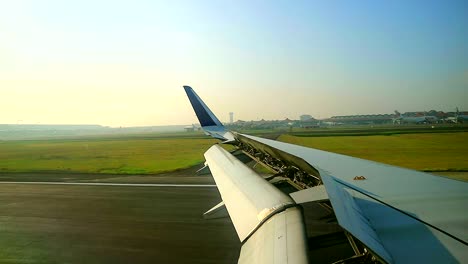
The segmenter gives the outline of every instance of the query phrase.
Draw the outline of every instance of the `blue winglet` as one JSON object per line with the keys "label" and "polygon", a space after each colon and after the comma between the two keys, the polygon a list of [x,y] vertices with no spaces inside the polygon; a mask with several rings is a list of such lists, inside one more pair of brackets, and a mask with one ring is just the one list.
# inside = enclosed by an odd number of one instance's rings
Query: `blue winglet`
{"label": "blue winglet", "polygon": [[201,125],[206,134],[218,139],[223,140],[223,143],[231,144],[235,141],[235,137],[230,131],[226,130],[222,123],[218,119],[208,107],[195,92],[190,86],[183,86],[194,110]]}
{"label": "blue winglet", "polygon": [[190,101],[199,121],[201,126],[203,127],[214,126],[223,127],[223,125],[201,99],[190,86],[183,86]]}

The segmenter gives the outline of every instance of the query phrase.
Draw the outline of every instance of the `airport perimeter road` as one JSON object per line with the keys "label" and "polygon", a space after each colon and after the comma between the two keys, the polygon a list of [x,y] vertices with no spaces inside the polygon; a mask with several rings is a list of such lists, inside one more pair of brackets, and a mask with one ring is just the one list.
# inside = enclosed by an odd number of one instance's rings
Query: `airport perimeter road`
{"label": "airport perimeter road", "polygon": [[125,185],[79,184],[61,184],[1,183],[0,188],[0,263],[236,263],[239,255],[240,243],[229,218],[209,220],[204,220],[202,214],[220,201],[219,193],[216,188],[201,186],[194,188],[175,186],[140,186],[136,188]]}

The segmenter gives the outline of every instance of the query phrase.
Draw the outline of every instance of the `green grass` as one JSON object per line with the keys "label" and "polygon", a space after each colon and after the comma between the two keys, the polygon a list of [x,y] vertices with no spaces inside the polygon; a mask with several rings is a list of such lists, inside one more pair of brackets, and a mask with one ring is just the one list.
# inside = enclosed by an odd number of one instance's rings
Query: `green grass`
{"label": "green grass", "polygon": [[338,153],[389,164],[418,170],[429,171],[468,171],[468,134],[466,131],[459,133],[442,133],[420,134],[407,134],[367,136],[342,136],[320,137],[301,137],[289,135],[281,135],[278,140],[286,142]]}
{"label": "green grass", "polygon": [[[107,177],[113,174],[127,175],[136,174],[156,174],[190,167],[203,161],[203,154],[216,140],[210,139],[198,133],[183,133],[130,136],[118,138],[114,137],[100,137],[76,139],[20,141],[0,141],[0,175],[7,180],[11,180],[11,173],[44,173],[55,179],[66,175],[79,174],[69,177],[86,180],[87,175],[97,174]],[[468,171],[468,132],[448,133],[441,133],[397,134],[390,135],[330,136],[322,137],[314,135],[309,136],[281,135],[278,139],[283,141],[376,161],[408,168],[427,171]],[[20,175],[24,180],[29,179],[27,175]]]}
{"label": "green grass", "polygon": [[424,125],[382,125],[340,126],[320,128],[312,128],[308,129],[300,128],[294,128],[289,134],[296,136],[313,137],[336,136],[360,136],[383,135],[411,134],[428,133],[445,133],[464,132],[468,132],[468,126],[465,124],[426,124]]}
{"label": "green grass", "polygon": [[75,140],[49,140],[27,141],[0,141],[0,172],[37,172],[82,173],[125,174],[154,174],[189,167],[201,162],[203,158],[203,152],[217,141],[205,138],[172,138],[124,139],[106,139]]}

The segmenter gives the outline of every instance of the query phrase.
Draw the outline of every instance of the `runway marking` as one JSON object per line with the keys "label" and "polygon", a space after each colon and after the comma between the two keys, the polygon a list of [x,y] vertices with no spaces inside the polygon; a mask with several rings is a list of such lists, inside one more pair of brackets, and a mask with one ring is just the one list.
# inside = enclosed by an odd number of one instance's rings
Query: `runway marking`
{"label": "runway marking", "polygon": [[140,184],[134,183],[136,184],[128,183],[99,183],[77,182],[20,182],[4,181],[0,181],[0,184],[25,184],[48,185],[73,185],[96,186],[114,186],[137,187],[216,187],[216,185],[212,184]]}

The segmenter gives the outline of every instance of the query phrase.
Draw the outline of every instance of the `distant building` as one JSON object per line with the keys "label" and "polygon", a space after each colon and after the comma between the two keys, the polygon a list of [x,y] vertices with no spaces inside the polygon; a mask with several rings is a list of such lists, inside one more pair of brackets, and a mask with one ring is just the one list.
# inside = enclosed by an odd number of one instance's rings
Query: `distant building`
{"label": "distant building", "polygon": [[311,128],[318,127],[318,125],[319,121],[314,118],[310,115],[304,114],[305,115],[301,115],[300,118],[299,127],[306,128]]}
{"label": "distant building", "polygon": [[310,115],[306,114],[300,116],[300,121],[309,121],[314,118]]}
{"label": "distant building", "polygon": [[368,115],[360,115],[338,116],[333,116],[333,117],[322,120],[324,122],[328,122],[336,124],[377,124],[392,123],[395,116],[396,115],[390,114],[372,114]]}
{"label": "distant building", "polygon": [[230,119],[230,123],[231,125],[234,121],[234,113],[232,112],[229,113]]}
{"label": "distant building", "polygon": [[304,114],[299,117],[299,120],[292,120],[288,118],[281,120],[266,120],[262,119],[257,121],[248,121],[238,120],[232,123],[226,124],[230,129],[274,129],[285,130],[292,127],[309,128],[316,128],[321,126],[338,125],[362,125],[385,124],[395,124],[400,122],[402,116],[408,116],[405,118],[417,119],[421,117],[426,119],[421,123],[433,123],[440,122],[455,123],[468,122],[468,112],[461,111],[445,113],[442,111],[431,110],[427,112],[408,112],[402,115],[397,111],[393,114],[379,114],[357,115],[335,116],[319,120],[315,119],[310,115]]}
{"label": "distant building", "polygon": [[195,131],[195,127],[192,125],[193,126],[188,126],[184,127],[184,130],[187,132],[191,132]]}

